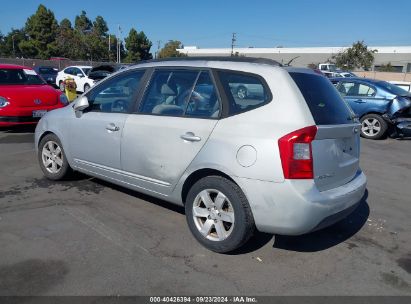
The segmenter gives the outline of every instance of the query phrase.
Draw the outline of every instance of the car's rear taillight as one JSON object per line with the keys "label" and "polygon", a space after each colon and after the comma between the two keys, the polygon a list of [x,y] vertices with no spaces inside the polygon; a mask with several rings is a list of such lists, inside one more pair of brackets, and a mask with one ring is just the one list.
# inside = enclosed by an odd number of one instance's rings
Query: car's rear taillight
{"label": "car's rear taillight", "polygon": [[278,141],[279,148],[283,171],[284,178],[289,179],[313,179],[313,160],[311,143],[316,136],[317,128],[316,126],[311,126],[309,127],[303,128],[288,134],[280,138]]}

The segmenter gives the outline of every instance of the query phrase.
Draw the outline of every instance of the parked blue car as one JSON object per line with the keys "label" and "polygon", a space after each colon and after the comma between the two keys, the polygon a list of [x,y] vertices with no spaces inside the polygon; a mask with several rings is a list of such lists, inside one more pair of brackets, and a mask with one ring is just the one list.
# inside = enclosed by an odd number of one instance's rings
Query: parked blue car
{"label": "parked blue car", "polygon": [[411,94],[408,92],[390,83],[383,81],[364,78],[344,78],[334,78],[330,79],[344,99],[349,104],[353,111],[358,117],[362,125],[361,130],[361,135],[366,138],[373,139],[380,139],[387,135],[394,136],[411,136]]}

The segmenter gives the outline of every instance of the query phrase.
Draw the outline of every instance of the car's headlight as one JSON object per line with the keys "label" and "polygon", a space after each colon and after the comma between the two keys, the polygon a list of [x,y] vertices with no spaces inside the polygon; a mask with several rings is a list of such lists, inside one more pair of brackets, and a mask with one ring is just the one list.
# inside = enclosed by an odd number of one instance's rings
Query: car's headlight
{"label": "car's headlight", "polygon": [[59,98],[61,103],[64,105],[68,105],[69,103],[69,101],[66,95],[65,94],[61,94]]}
{"label": "car's headlight", "polygon": [[10,104],[4,97],[0,97],[0,108],[6,107],[6,106]]}

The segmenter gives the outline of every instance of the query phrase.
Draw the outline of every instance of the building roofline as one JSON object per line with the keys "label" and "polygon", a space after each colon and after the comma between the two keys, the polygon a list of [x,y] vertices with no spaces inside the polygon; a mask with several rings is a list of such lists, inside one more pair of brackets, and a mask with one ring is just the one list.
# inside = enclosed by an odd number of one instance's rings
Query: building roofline
{"label": "building roofline", "polygon": [[[325,53],[327,54],[338,53],[345,50],[351,46],[346,46],[344,47],[302,47],[284,48],[280,47],[274,48],[234,48],[233,51],[242,54],[271,54],[275,53],[279,54],[286,53]],[[191,55],[200,54],[231,54],[232,50],[231,48],[198,48],[191,46],[190,47],[177,49],[180,53]],[[377,50],[377,53],[411,53],[411,46],[368,46],[368,49]]]}

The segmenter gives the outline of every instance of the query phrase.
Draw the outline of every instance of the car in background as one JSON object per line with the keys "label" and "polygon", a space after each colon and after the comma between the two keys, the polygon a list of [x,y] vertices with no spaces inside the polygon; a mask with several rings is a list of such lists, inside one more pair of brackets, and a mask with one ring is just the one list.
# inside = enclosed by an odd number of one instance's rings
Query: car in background
{"label": "car in background", "polygon": [[34,67],[34,69],[38,75],[39,75],[49,84],[55,86],[56,84],[56,78],[58,73],[58,69],[50,66],[38,66]]}
{"label": "car in background", "polygon": [[69,102],[63,93],[47,84],[34,70],[28,67],[16,65],[0,64],[0,126],[9,126],[21,124],[33,124],[37,123],[39,119],[49,111],[66,106]]}
{"label": "car in background", "polygon": [[389,81],[389,83],[393,84],[408,92],[411,92],[411,82],[403,81]]}
{"label": "car in background", "polygon": [[96,66],[91,69],[88,74],[88,78],[89,78],[95,81],[95,83],[118,71],[122,70],[128,67],[127,65],[119,64],[106,64],[102,65]]}
{"label": "car in background", "polygon": [[353,77],[357,77],[357,75],[353,74],[355,73],[344,71],[339,71],[341,72],[336,72],[335,77],[342,77],[346,78]]}
{"label": "car in background", "polygon": [[[359,166],[360,147],[359,122],[328,79],[308,69],[285,67],[270,59],[221,57],[206,60],[193,57],[141,63],[107,77],[76,100],[72,105],[51,113],[42,118],[35,131],[35,146],[40,166],[45,176],[52,181],[62,179],[73,169],[185,207],[188,226],[196,239],[204,246],[217,252],[229,252],[243,245],[252,235],[255,228],[263,232],[290,235],[303,234],[326,227],[349,215],[360,203],[366,189],[366,178]],[[240,99],[232,88],[239,84],[249,87],[259,87],[260,96]]]}
{"label": "car in background", "polygon": [[331,81],[344,99],[348,103],[355,114],[359,117],[361,124],[361,135],[366,138],[371,139],[380,139],[384,137],[388,134],[392,136],[411,136],[411,94],[408,92],[390,83],[384,81],[364,78],[332,78]]}
{"label": "car in background", "polygon": [[67,78],[71,78],[75,81],[77,88],[77,92],[84,92],[88,90],[95,84],[95,80],[88,78],[88,74],[92,67],[90,66],[70,66],[57,73],[56,81],[56,85],[61,89],[59,90],[64,91],[64,82]]}

